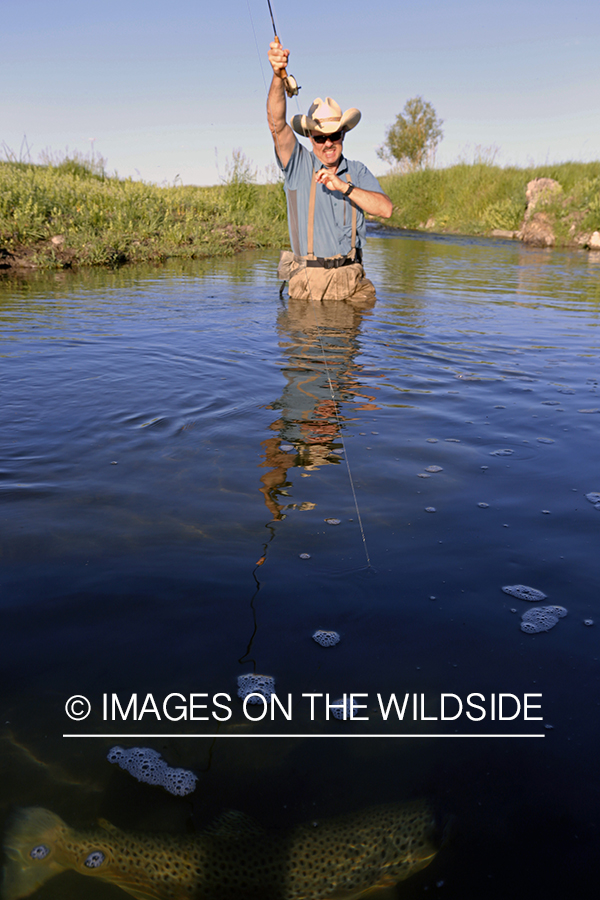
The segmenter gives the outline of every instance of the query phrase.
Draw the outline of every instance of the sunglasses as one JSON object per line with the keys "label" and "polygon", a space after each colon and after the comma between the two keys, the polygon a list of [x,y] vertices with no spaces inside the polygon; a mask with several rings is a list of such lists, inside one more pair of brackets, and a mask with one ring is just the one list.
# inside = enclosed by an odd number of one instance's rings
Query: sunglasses
{"label": "sunglasses", "polygon": [[328,140],[335,143],[343,139],[344,131],[338,131],[328,135],[320,134],[311,136],[314,141],[319,144],[324,144]]}

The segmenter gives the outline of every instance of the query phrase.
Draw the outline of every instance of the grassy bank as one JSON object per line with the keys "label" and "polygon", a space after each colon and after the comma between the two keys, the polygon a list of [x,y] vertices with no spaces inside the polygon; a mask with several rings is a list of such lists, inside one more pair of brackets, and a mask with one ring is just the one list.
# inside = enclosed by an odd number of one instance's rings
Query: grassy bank
{"label": "grassy bank", "polygon": [[[57,268],[73,265],[116,265],[128,262],[229,255],[245,248],[287,246],[286,202],[282,184],[256,185],[251,167],[240,151],[235,151],[224,184],[214,187],[164,187],[105,175],[103,165],[77,156],[42,165],[12,161],[0,162],[0,268],[22,267]],[[563,189],[545,202],[542,210],[548,218],[558,246],[577,245],[578,236],[600,230],[600,163],[568,163],[527,168],[504,168],[483,162],[381,177],[382,186],[395,204],[390,226],[485,236],[497,229],[513,232],[521,228],[526,208],[526,183],[540,177],[555,179]]]}
{"label": "grassy bank", "polygon": [[159,186],[105,175],[102,166],[81,158],[64,159],[56,164],[42,165],[17,162],[0,162],[0,265],[7,267],[17,264],[39,268],[54,268],[72,265],[113,265],[128,262],[227,255],[242,249],[260,246],[281,246],[287,239],[285,196],[281,184],[257,185],[253,182],[243,155],[235,156],[225,184],[214,187]]}
{"label": "grassy bank", "polygon": [[558,246],[573,243],[575,233],[590,232],[600,229],[600,163],[567,163],[527,168],[504,168],[483,162],[451,166],[445,169],[426,169],[402,175],[388,175],[379,180],[394,203],[394,213],[389,224],[396,227],[442,231],[466,234],[485,235],[496,229],[515,231],[520,229],[526,209],[525,193],[528,181],[538,178],[552,178],[562,186],[562,192],[544,205],[544,211],[550,217]]}

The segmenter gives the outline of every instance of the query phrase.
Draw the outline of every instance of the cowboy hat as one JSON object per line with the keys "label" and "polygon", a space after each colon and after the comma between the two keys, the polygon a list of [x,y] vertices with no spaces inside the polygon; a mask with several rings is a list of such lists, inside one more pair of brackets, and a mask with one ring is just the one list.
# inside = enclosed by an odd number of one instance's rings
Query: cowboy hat
{"label": "cowboy hat", "polygon": [[292,128],[299,134],[305,137],[309,136],[310,131],[322,134],[330,134],[340,131],[349,131],[357,125],[361,117],[361,112],[355,108],[351,108],[342,113],[341,107],[330,97],[326,97],[325,102],[318,96],[313,102],[307,115],[299,114],[294,116],[291,121]]}

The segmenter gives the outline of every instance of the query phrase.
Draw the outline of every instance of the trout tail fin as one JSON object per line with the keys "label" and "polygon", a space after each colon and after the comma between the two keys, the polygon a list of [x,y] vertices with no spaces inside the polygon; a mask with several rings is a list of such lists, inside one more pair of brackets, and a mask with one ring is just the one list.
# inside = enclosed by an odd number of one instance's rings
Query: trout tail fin
{"label": "trout tail fin", "polygon": [[57,853],[56,848],[57,840],[68,831],[66,824],[55,814],[45,809],[32,807],[19,810],[12,819],[4,843],[4,848],[8,861],[4,868],[2,897],[6,900],[16,900],[30,895],[44,882],[66,868],[56,859]]}

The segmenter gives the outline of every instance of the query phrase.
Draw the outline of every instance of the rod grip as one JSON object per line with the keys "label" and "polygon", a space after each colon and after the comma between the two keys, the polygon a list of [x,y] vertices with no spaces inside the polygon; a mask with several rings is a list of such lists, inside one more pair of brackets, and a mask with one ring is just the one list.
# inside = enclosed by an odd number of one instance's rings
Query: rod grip
{"label": "rod grip", "polygon": [[[283,69],[279,71],[279,76],[283,80],[287,79],[287,77],[288,77],[286,68]],[[281,45],[281,42],[276,33],[274,37],[274,42],[280,45]]]}

